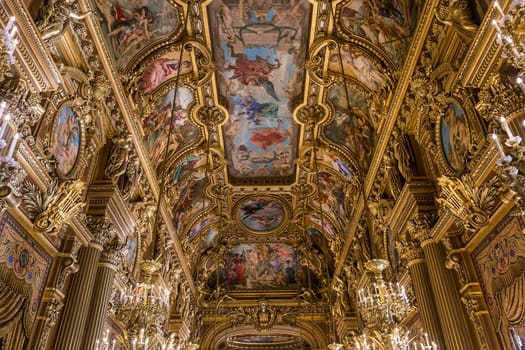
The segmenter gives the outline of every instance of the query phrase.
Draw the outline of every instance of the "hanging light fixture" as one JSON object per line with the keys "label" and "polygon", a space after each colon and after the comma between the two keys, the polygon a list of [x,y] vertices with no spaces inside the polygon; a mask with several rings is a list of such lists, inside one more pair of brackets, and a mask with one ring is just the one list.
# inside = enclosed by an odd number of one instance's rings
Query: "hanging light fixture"
{"label": "hanging light fixture", "polygon": [[383,272],[389,265],[388,261],[381,259],[374,259],[365,264],[366,269],[374,273],[374,282],[369,286],[358,291],[357,299],[359,311],[366,325],[372,331],[363,334],[354,336],[353,342],[357,350],[408,350],[412,349],[431,350],[437,350],[437,345],[431,341],[426,333],[422,342],[417,342],[415,338],[410,336],[409,331],[398,324],[403,319],[412,311],[413,307],[404,287],[397,283],[386,282],[383,278]]}

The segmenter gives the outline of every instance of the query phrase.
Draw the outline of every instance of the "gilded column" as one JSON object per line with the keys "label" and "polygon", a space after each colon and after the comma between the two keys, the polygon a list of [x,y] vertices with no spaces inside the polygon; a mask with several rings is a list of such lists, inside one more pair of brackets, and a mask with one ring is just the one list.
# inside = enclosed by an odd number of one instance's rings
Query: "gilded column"
{"label": "gilded column", "polygon": [[102,248],[100,244],[93,242],[87,246],[81,247],[78,254],[79,271],[73,275],[70,287],[67,293],[66,301],[56,339],[55,346],[55,350],[74,350],[81,349],[82,337],[88,318],[88,314],[91,296],[95,280],[97,269],[101,254]]}
{"label": "gilded column", "polygon": [[83,337],[87,324],[92,321],[88,319],[90,308],[91,300],[97,274],[97,270],[103,248],[103,242],[109,241],[114,235],[109,223],[103,217],[87,216],[86,223],[93,237],[92,242],[87,246],[81,247],[78,254],[78,262],[79,268],[78,272],[73,275],[70,286],[67,292],[66,300],[55,343],[54,349],[59,350],[78,350],[83,349],[82,345]]}
{"label": "gilded column", "polygon": [[107,313],[108,304],[111,294],[113,282],[118,265],[119,252],[122,247],[118,239],[114,239],[104,247],[99,265],[98,265],[95,282],[96,288],[93,290],[88,317],[90,321],[86,326],[82,349],[95,349],[96,340],[101,337]]}
{"label": "gilded column", "polygon": [[433,241],[430,236],[431,220],[427,217],[417,217],[415,220],[418,227],[416,234],[421,243],[428,266],[430,281],[444,338],[444,342],[448,350],[471,350],[479,347],[475,339],[470,330],[467,316],[466,316],[452,271],[448,270],[445,265],[446,257],[445,250],[441,243]]}
{"label": "gilded column", "polygon": [[435,299],[430,287],[431,283],[427,265],[425,260],[423,251],[418,240],[413,237],[413,232],[419,228],[415,221],[408,221],[408,230],[411,237],[404,237],[397,242],[397,249],[401,257],[406,263],[408,267],[418,307],[418,312],[424,326],[425,330],[433,341],[437,344],[440,350],[446,350],[442,326],[440,322]]}

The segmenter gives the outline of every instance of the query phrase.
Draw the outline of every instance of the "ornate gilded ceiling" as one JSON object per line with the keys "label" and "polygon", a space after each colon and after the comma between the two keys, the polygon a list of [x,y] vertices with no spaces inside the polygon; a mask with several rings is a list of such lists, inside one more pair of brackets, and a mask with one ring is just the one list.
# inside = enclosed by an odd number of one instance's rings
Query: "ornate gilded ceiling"
{"label": "ornate gilded ceiling", "polygon": [[[398,2],[359,0],[329,2],[298,0],[218,0],[189,4],[172,1],[129,1],[95,0],[100,26],[114,65],[121,75],[131,103],[138,108],[134,122],[140,131],[147,161],[163,185],[165,197],[179,239],[197,280],[211,272],[211,259],[223,260],[219,282],[229,288],[300,288],[308,283],[294,271],[305,272],[301,248],[306,242],[332,264],[342,248],[355,204],[367,175],[383,123],[381,115],[388,107],[416,27],[422,3],[408,0]],[[242,274],[230,275],[236,264],[245,266]],[[219,259],[213,252],[224,244],[228,247]],[[321,279],[322,269],[312,267],[313,275]]]}
{"label": "ornate gilded ceiling", "polygon": [[[96,32],[105,40],[102,50],[107,53],[107,64],[121,79],[114,84],[130,107],[128,125],[150,183],[162,194],[163,214],[174,232],[179,258],[186,262],[199,307],[211,309],[202,313],[204,322],[212,322],[212,308],[247,303],[238,319],[252,319],[258,330],[288,318],[298,322],[298,314],[309,314],[312,320],[326,314],[326,305],[319,304],[324,288],[331,283],[335,291],[342,280],[332,276],[359,227],[370,232],[360,218],[358,203],[368,189],[363,185],[372,181],[383,158],[378,146],[387,136],[393,123],[387,119],[405,64],[423,3],[417,0],[389,1],[362,0],[336,1],[280,0],[216,0],[184,3],[173,0],[92,0],[97,14]],[[262,337],[252,329],[240,330],[228,340],[229,348],[257,348],[258,343],[286,349],[302,348],[304,336],[284,329]],[[255,308],[261,298],[280,299],[283,305],[265,310]],[[312,328],[309,344],[316,344],[316,333]],[[267,324],[258,324],[261,315],[268,317]],[[228,338],[226,329],[219,329],[224,338]]]}

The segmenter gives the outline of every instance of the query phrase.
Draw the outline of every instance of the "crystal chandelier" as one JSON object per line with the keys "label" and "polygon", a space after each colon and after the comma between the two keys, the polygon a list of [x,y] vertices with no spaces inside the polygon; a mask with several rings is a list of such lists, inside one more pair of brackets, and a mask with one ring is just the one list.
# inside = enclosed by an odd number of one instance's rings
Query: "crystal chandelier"
{"label": "crystal chandelier", "polygon": [[144,282],[139,283],[134,286],[130,286],[123,294],[120,302],[117,307],[117,317],[126,324],[128,332],[127,339],[130,350],[140,350],[159,349],[174,350],[173,336],[166,340],[163,329],[165,323],[168,317],[170,293],[168,289],[160,287],[152,282],[153,275],[158,272],[161,266],[158,262],[149,260],[143,262],[142,270]]}
{"label": "crystal chandelier", "polygon": [[426,333],[423,342],[416,342],[414,338],[410,336],[409,331],[399,325],[399,322],[403,319],[412,311],[413,307],[404,287],[393,283],[384,281],[382,274],[384,270],[388,267],[388,261],[381,259],[375,259],[366,263],[365,267],[375,275],[375,280],[370,288],[362,289],[358,291],[357,301],[359,310],[365,324],[370,331],[361,335],[355,335],[351,341],[357,350],[409,350],[413,349],[430,350],[437,350],[437,345],[431,341]]}
{"label": "crystal chandelier", "polygon": [[388,265],[387,260],[375,259],[366,263],[365,266],[368,270],[374,272],[375,276],[375,281],[372,286],[372,288],[362,289],[358,291],[358,305],[361,315],[366,323],[375,325],[379,328],[383,329],[387,329],[395,325],[398,321],[403,319],[412,309],[410,301],[406,293],[405,288],[399,285],[383,281],[382,272]]}

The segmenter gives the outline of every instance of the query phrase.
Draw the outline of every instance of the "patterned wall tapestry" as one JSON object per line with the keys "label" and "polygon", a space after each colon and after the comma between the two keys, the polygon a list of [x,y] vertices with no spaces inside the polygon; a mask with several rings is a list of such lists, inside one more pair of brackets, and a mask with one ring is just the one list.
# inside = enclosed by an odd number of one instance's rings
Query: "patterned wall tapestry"
{"label": "patterned wall tapestry", "polygon": [[502,344],[502,349],[523,349],[522,344],[525,346],[525,236],[521,229],[525,226],[523,217],[510,216],[501,222],[495,230],[473,253],[473,258],[477,269],[491,317],[498,335]]}
{"label": "patterned wall tapestry", "polygon": [[[33,239],[9,214],[4,213],[0,221],[0,271],[7,271],[7,274],[2,274],[0,278],[4,279],[7,275],[14,276],[24,285],[24,290],[30,290],[30,299],[28,303],[29,306],[24,316],[24,324],[28,334],[37,314],[48,273],[51,262],[51,258]],[[9,286],[13,283],[8,280],[4,281]]]}

